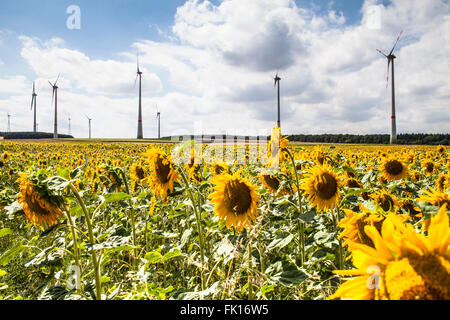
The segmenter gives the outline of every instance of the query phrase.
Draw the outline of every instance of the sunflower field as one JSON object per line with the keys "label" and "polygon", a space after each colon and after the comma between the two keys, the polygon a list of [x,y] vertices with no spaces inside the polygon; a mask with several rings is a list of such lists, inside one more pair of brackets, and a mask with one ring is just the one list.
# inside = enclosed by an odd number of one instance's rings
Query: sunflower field
{"label": "sunflower field", "polygon": [[[305,145],[292,144],[275,129],[270,142],[264,145],[238,143],[231,146],[232,161],[228,161],[222,145],[212,146],[193,142],[140,144],[135,143],[67,142],[0,142],[0,299],[89,300],[225,300],[424,299],[450,300],[450,232],[449,221],[450,193],[450,159],[446,147],[405,146]],[[180,154],[188,155],[186,162],[173,158]]]}

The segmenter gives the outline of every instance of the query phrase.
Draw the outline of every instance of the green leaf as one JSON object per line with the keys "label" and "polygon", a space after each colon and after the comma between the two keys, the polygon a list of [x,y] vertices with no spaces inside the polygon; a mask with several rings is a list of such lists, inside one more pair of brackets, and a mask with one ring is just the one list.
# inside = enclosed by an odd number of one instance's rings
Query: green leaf
{"label": "green leaf", "polygon": [[165,254],[164,255],[162,259],[164,263],[165,262],[179,256],[184,256],[180,251],[178,248],[175,248]]}
{"label": "green leaf", "polygon": [[294,236],[295,235],[291,234],[286,237],[279,237],[276,239],[275,239],[268,245],[267,250],[280,249],[286,246],[293,240]]}
{"label": "green leaf", "polygon": [[125,200],[131,199],[131,196],[129,194],[121,192],[118,192],[114,193],[107,193],[103,195],[104,198],[106,202],[112,202],[116,201]]}
{"label": "green leaf", "polygon": [[70,176],[69,169],[64,167],[62,168],[58,168],[57,171],[57,175],[64,178],[68,180],[70,180],[70,178],[69,174]]}
{"label": "green leaf", "polygon": [[163,257],[162,257],[161,253],[155,251],[147,253],[144,257],[144,259],[147,260],[147,264],[159,263],[162,262]]}
{"label": "green leaf", "polygon": [[22,242],[20,242],[10,249],[3,253],[0,257],[0,265],[5,266],[18,255],[25,249],[25,246],[22,245]]}
{"label": "green leaf", "polygon": [[2,237],[13,233],[11,229],[7,228],[4,228],[0,230],[0,238]]}

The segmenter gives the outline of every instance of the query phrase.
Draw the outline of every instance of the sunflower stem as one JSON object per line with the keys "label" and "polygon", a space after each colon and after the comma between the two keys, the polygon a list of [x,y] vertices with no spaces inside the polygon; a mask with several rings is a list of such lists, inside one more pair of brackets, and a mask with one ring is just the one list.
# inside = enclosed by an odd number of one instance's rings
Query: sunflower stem
{"label": "sunflower stem", "polygon": [[181,176],[184,182],[187,189],[188,195],[191,200],[194,213],[197,221],[197,225],[199,237],[200,246],[201,266],[202,264],[201,271],[201,284],[202,290],[205,290],[205,276],[204,272],[205,264],[204,242],[203,233],[201,226],[201,217],[197,209],[197,204],[196,202],[188,181],[183,171],[184,170],[179,170]]}
{"label": "sunflower stem", "polygon": [[252,275],[252,254],[251,241],[249,241],[248,246],[248,300],[253,300],[253,294]]}
{"label": "sunflower stem", "polygon": [[[300,186],[299,180],[294,158],[290,151],[286,148],[285,148],[281,151],[285,151],[289,156],[291,160],[293,167],[294,175],[296,183],[297,191],[297,201],[298,211],[301,215],[303,214],[302,201]],[[300,219],[299,218],[298,222],[299,241],[299,246],[301,266],[303,266],[303,265],[305,261],[305,222]]]}
{"label": "sunflower stem", "polygon": [[[343,270],[344,266],[344,260],[343,251],[342,240],[340,239],[338,239],[339,244],[338,253],[338,265],[340,270]],[[338,205],[336,205],[335,208],[335,214],[334,216],[332,212],[335,230],[338,234],[338,226],[340,214],[340,209]]]}
{"label": "sunflower stem", "polygon": [[[75,196],[83,211],[88,229],[89,235],[89,239],[92,245],[94,245],[96,241],[94,236],[93,231],[91,220],[87,209],[85,204],[75,186],[71,183],[68,184],[72,192]],[[94,249],[91,252],[92,260],[94,267],[95,280],[96,288],[96,300],[102,300],[101,293],[101,281],[99,263],[97,259],[96,253]]]}
{"label": "sunflower stem", "polygon": [[73,251],[75,262],[75,263],[81,271],[81,265],[79,259],[79,254],[78,250],[77,237],[75,228],[74,223],[72,219],[69,211],[66,211],[67,218],[69,222],[69,225],[71,230],[73,242]]}
{"label": "sunflower stem", "polygon": [[[132,229],[133,245],[133,265],[135,269],[136,267],[136,259],[137,255],[136,248],[136,235],[135,222],[134,207],[133,207],[131,199],[129,199],[130,213],[131,225]],[[119,168],[125,187],[127,195],[131,195],[127,180],[125,174],[124,170],[121,168]]]}

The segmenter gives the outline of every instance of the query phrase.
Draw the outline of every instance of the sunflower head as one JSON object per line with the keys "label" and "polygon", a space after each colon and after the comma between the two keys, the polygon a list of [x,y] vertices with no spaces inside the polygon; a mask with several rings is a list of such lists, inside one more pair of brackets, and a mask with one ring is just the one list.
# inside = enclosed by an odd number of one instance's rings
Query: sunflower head
{"label": "sunflower head", "polygon": [[387,212],[392,211],[396,211],[398,207],[398,202],[395,196],[390,193],[391,192],[384,190],[386,189],[380,189],[380,190],[376,192],[370,196],[375,202],[376,206],[380,208],[384,211]]}
{"label": "sunflower head", "polygon": [[422,169],[425,174],[429,176],[431,176],[433,173],[435,169],[435,165],[434,162],[428,159],[425,159],[422,163]]}
{"label": "sunflower head", "polygon": [[383,177],[387,180],[399,180],[407,177],[408,175],[408,168],[403,162],[392,157],[388,157],[383,159],[382,163],[379,168],[380,171]]}
{"label": "sunflower head", "polygon": [[435,216],[431,218],[427,237],[417,232],[411,224],[405,224],[403,219],[398,215],[390,213],[382,224],[381,232],[374,227],[369,225],[364,227],[365,232],[372,241],[373,247],[358,243],[352,243],[349,247],[353,258],[354,270],[334,270],[336,274],[356,276],[341,285],[339,289],[329,299],[340,298],[360,299],[420,300],[431,299],[450,300],[450,232],[449,219],[445,204]]}
{"label": "sunflower head", "polygon": [[427,190],[422,190],[424,194],[420,196],[417,200],[418,201],[422,201],[427,202],[435,206],[441,207],[442,206],[446,204],[449,208],[450,206],[450,196],[448,192],[436,190],[430,188],[427,192]]}
{"label": "sunflower head", "polygon": [[435,182],[435,185],[438,191],[443,192],[450,186],[450,175],[441,173],[438,177]]}
{"label": "sunflower head", "polygon": [[331,208],[339,201],[340,195],[341,177],[331,170],[331,168],[326,165],[325,166],[313,167],[308,173],[302,181],[302,187],[311,205],[316,206],[319,211],[327,210]]}
{"label": "sunflower head", "polygon": [[214,185],[214,192],[209,197],[215,206],[215,213],[219,218],[220,220],[225,221],[227,228],[230,229],[234,227],[237,231],[241,231],[245,228],[251,228],[251,221],[255,221],[257,214],[257,207],[258,197],[255,191],[257,187],[249,183],[246,179],[241,177],[238,171],[234,175],[224,174],[213,177],[211,181]]}
{"label": "sunflower head", "polygon": [[22,207],[28,221],[37,226],[41,226],[45,228],[56,224],[63,215],[63,210],[65,210],[65,201],[63,196],[54,194],[48,187],[42,175],[19,173],[19,177],[18,179],[20,192],[17,197],[19,203]]}
{"label": "sunflower head", "polygon": [[178,176],[170,157],[163,150],[152,148],[148,152],[144,154],[145,158],[149,166],[149,175],[146,179],[152,189],[154,190],[155,194],[166,200],[168,192],[173,192],[173,188],[174,182],[178,181]]}

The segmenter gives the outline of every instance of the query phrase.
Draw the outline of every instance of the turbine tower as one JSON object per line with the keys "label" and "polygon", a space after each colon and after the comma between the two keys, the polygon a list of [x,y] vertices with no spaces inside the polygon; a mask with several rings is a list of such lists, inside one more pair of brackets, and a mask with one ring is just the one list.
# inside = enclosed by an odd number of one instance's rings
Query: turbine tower
{"label": "turbine tower", "polygon": [[36,133],[37,131],[36,114],[36,100],[37,94],[35,92],[35,82],[33,82],[33,90],[31,103],[31,107],[30,109],[32,110],[34,106],[34,117],[33,128],[33,132]]}
{"label": "turbine tower", "polygon": [[377,49],[377,51],[388,59],[387,70],[387,75],[386,88],[388,87],[389,77],[389,68],[392,64],[391,71],[391,127],[390,144],[395,144],[397,141],[396,124],[395,101],[394,68],[394,59],[397,57],[393,53],[394,50],[403,32],[402,30],[397,38],[395,43],[388,55]]}
{"label": "turbine tower", "polygon": [[60,75],[59,73],[58,76],[54,84],[53,84],[49,81],[48,81],[50,85],[51,85],[53,89],[52,96],[52,106],[53,104],[53,100],[55,101],[55,105],[54,120],[54,138],[58,138],[57,119],[57,92],[58,86],[56,85]]}
{"label": "turbine tower", "polygon": [[11,116],[8,111],[7,115],[8,119],[8,123],[7,132],[11,132],[10,120]]}
{"label": "turbine tower", "polygon": [[277,73],[274,79],[274,88],[278,83],[278,87],[277,91],[278,91],[277,95],[278,99],[277,110],[277,127],[281,128],[280,127],[280,82],[281,78],[277,75],[279,74]]}
{"label": "turbine tower", "polygon": [[91,139],[91,122],[92,118],[89,118],[85,113],[85,115],[89,122],[89,139]]}
{"label": "turbine tower", "polygon": [[137,139],[143,139],[142,117],[142,100],[141,102],[142,94],[142,86],[141,88],[142,73],[139,68],[139,61],[137,56],[137,75],[136,77],[134,87],[136,84],[137,79],[139,76],[139,95],[138,114],[138,122]]}
{"label": "turbine tower", "polygon": [[160,139],[160,113],[157,106],[156,105],[157,110],[157,114],[156,117],[158,121],[158,139]]}
{"label": "turbine tower", "polygon": [[71,119],[69,115],[68,122],[68,134],[71,135]]}

